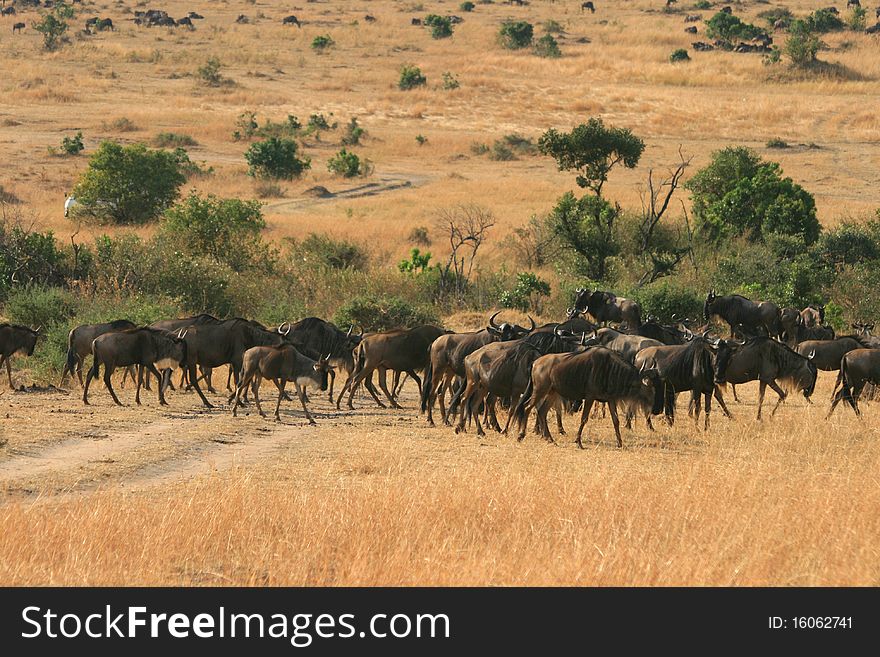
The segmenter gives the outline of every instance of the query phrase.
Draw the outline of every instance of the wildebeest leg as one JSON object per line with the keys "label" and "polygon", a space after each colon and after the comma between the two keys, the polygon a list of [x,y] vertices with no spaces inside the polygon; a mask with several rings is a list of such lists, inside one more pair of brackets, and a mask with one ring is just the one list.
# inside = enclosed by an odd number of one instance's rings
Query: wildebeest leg
{"label": "wildebeest leg", "polygon": [[206,408],[214,408],[214,406],[207,400],[198,383],[198,377],[195,364],[189,364],[188,371],[189,378],[192,384],[203,403]]}
{"label": "wildebeest leg", "polygon": [[303,396],[304,389],[297,385],[297,390],[303,409],[308,420],[310,425],[316,425],[317,423],[311,415],[307,407],[304,395]]}
{"label": "wildebeest leg", "polygon": [[[143,383],[144,375],[144,367],[139,365],[137,375],[135,379],[136,387],[136,394],[135,401],[138,406],[141,405],[140,396],[140,391]],[[125,378],[125,374],[123,377],[123,383]],[[127,373],[127,367],[125,371]]]}
{"label": "wildebeest leg", "polygon": [[409,377],[413,379],[416,383],[418,388],[419,398],[421,398],[422,390],[422,382],[420,377],[416,374],[415,370],[407,370],[406,372]]}
{"label": "wildebeest leg", "polygon": [[377,404],[381,408],[386,408],[385,404],[380,400],[378,392],[373,382],[372,373],[368,376],[364,382],[364,386]]}
{"label": "wildebeest leg", "polygon": [[512,419],[514,415],[514,411],[519,403],[522,396],[522,394],[518,394],[511,399],[511,403],[509,408],[508,417],[504,428],[501,432],[505,435],[507,434]]}
{"label": "wildebeest leg", "polygon": [[555,442],[555,441],[549,429],[549,425],[547,421],[547,417],[551,405],[548,397],[546,397],[540,401],[540,406],[535,406],[536,422],[535,432],[551,442]]}
{"label": "wildebeest leg", "polygon": [[403,384],[401,381],[401,371],[395,370],[393,374],[392,384],[391,389],[392,395],[395,399],[399,394]]}
{"label": "wildebeest leg", "polygon": [[695,425],[698,426],[701,409],[701,394],[697,391],[693,391],[691,397],[690,405],[694,410],[694,414],[693,414]]}
{"label": "wildebeest leg", "polygon": [[559,435],[566,435],[563,423],[562,415],[561,406],[558,401],[554,406],[557,422],[557,427]]}
{"label": "wildebeest leg", "polygon": [[613,402],[608,402],[608,407],[614,427],[617,440],[617,444],[618,448],[622,448],[622,441],[620,429],[620,425],[617,411],[616,402],[612,401]]}
{"label": "wildebeest leg", "polygon": [[762,420],[761,416],[762,406],[766,389],[766,383],[762,380],[759,384],[759,394],[758,405],[757,420]]}
{"label": "wildebeest leg", "polygon": [[[233,390],[232,383],[234,376],[234,372],[231,364],[228,368],[226,387],[227,391]],[[235,386],[235,390],[237,390],[238,386]]]}
{"label": "wildebeest leg", "polygon": [[232,412],[233,416],[237,416],[237,409],[241,404],[241,394],[251,382],[254,373],[250,373],[242,378],[242,379],[236,387],[234,404]]}
{"label": "wildebeest leg", "polygon": [[490,394],[487,399],[487,423],[500,434],[502,431],[496,415],[496,405],[497,397]]}
{"label": "wildebeest leg", "polygon": [[[379,386],[391,405],[392,408],[401,408],[393,396],[389,391],[387,385],[387,370],[384,368],[379,368]],[[398,375],[396,371],[394,375]]]}
{"label": "wildebeest leg", "polygon": [[731,388],[734,400],[736,403],[740,403],[740,401],[738,398],[736,390],[736,386],[735,384],[731,384]]}
{"label": "wildebeest leg", "polygon": [[[287,381],[284,379],[274,381],[278,391],[278,396],[274,417],[276,421],[280,421],[280,408],[281,402],[284,396],[284,393]],[[303,407],[305,408],[305,402],[301,393],[300,387],[294,383],[300,398],[303,403]]]}
{"label": "wildebeest leg", "polygon": [[333,390],[335,379],[336,374],[334,369],[330,369],[328,372],[329,378],[329,394],[328,392],[329,401],[332,405],[333,401]]}
{"label": "wildebeest leg", "polygon": [[481,390],[471,398],[471,416],[473,417],[477,430],[477,436],[485,436],[485,432],[481,423],[480,422],[480,414],[481,406],[487,405],[487,392]]}
{"label": "wildebeest leg", "polygon": [[115,368],[108,365],[105,366],[104,381],[106,388],[110,392],[111,396],[116,404],[122,406],[123,404],[119,400],[112,386],[112,373],[114,372]]}
{"label": "wildebeest leg", "polygon": [[779,396],[779,398],[771,413],[772,418],[775,414],[775,413],[779,407],[785,400],[787,396],[784,390],[777,384],[775,380],[772,380],[767,383]]}
{"label": "wildebeest leg", "polygon": [[720,387],[716,385],[714,388],[714,397],[718,402],[721,408],[724,413],[728,418],[732,419],[733,417],[728,408],[724,400],[720,390]]}
{"label": "wildebeest leg", "polygon": [[164,393],[164,388],[161,384],[162,375],[155,366],[155,365],[151,363],[146,366],[148,373],[154,375],[160,383],[157,387],[158,393],[158,400],[160,405],[167,406],[168,404],[165,398]]}
{"label": "wildebeest leg", "polygon": [[14,389],[11,376],[11,366],[10,362],[11,360],[11,356],[4,356],[3,359],[5,362],[8,378],[9,385],[10,389]]}
{"label": "wildebeest leg", "polygon": [[83,401],[85,405],[89,405],[88,396],[88,392],[90,384],[94,376],[96,376],[98,372],[98,366],[93,364],[93,367],[89,369],[83,388]]}
{"label": "wildebeest leg", "polygon": [[[265,414],[262,410],[259,397],[259,390],[262,379],[262,375],[258,372],[256,372],[253,379],[251,386],[252,393],[254,398],[254,402],[256,406],[261,417],[265,417]],[[242,385],[240,380],[238,386]]]}
{"label": "wildebeest leg", "polygon": [[583,449],[582,438],[583,432],[589,418],[591,409],[593,405],[593,400],[584,400],[583,408],[581,416],[581,419],[577,434],[576,443],[579,448]]}
{"label": "wildebeest leg", "polygon": [[86,358],[82,357],[77,360],[76,370],[81,387],[84,385],[83,376],[82,372]]}

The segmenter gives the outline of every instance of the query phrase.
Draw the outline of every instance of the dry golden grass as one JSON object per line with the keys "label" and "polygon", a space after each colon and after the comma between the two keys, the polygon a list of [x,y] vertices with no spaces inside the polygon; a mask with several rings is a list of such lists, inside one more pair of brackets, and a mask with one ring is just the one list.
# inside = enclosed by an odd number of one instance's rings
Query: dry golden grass
{"label": "dry golden grass", "polygon": [[[358,412],[337,414],[317,399],[318,431],[306,430],[298,414],[281,426],[249,416],[234,421],[225,409],[203,413],[190,395],[173,395],[171,409],[114,407],[100,388],[89,412],[72,396],[5,393],[0,399],[0,484],[8,490],[0,511],[0,584],[561,584],[876,585],[880,582],[877,408],[868,405],[863,423],[841,408],[832,422],[823,421],[831,380],[825,376],[811,407],[794,398],[772,422],[754,423],[754,390],[742,387],[747,406],[733,406],[737,421],[727,423],[716,410],[712,433],[702,434],[687,419],[649,435],[641,425],[615,450],[608,420],[589,425],[603,443],[580,452],[566,439],[554,448],[535,438],[455,436],[449,429],[427,429],[413,411],[377,411],[361,400]],[[478,4],[449,40],[435,41],[409,18],[431,12],[456,13],[457,3],[426,3],[423,11],[391,1],[306,4],[295,12],[304,23],[302,30],[279,25],[288,10],[268,1],[195,4],[174,0],[162,4],[175,17],[195,8],[208,17],[192,32],[136,28],[118,6],[84,3],[86,13],[112,17],[119,31],[81,39],[54,54],[43,53],[33,30],[1,40],[6,65],[0,84],[0,140],[5,158],[0,183],[62,240],[79,228],[62,217],[63,198],[86,165],[86,158],[49,157],[46,147],[81,129],[89,151],[105,138],[146,142],[163,130],[191,135],[198,143],[190,155],[215,167],[216,175],[192,182],[201,192],[254,197],[242,155],[248,144],[231,140],[237,115],[251,109],[263,120],[330,112],[341,125],[354,115],[369,134],[357,151],[376,164],[371,182],[412,181],[412,187],[361,197],[302,201],[302,191],[318,183],[336,192],[360,184],[330,177],[325,163],[339,147],[339,131],[307,141],[314,169],[266,207],[271,239],[320,230],[366,243],[391,264],[408,252],[407,235],[414,226],[430,226],[438,209],[476,200],[499,218],[485,252],[487,267],[506,259],[501,237],[547,209],[574,181],[543,157],[500,163],[472,154],[471,145],[515,132],[534,138],[550,126],[567,129],[593,115],[634,130],[648,145],[639,169],[615,172],[605,190],[625,206],[637,206],[646,171],[673,163],[680,145],[702,167],[714,148],[745,143],[782,163],[785,172],[816,195],[821,221],[827,225],[878,207],[880,67],[876,38],[850,32],[827,36],[823,59],[845,68],[842,75],[805,78],[763,66],[758,55],[697,52],[686,66],[668,64],[670,51],[706,37],[684,34],[683,13],[660,12],[661,0],[603,3],[595,15],[581,13],[575,0],[518,7]],[[496,28],[507,17],[563,23],[562,60],[502,51],[495,43]],[[212,55],[235,85],[214,90],[200,86],[192,75]],[[417,63],[429,79],[427,87],[409,92],[396,90],[399,66]],[[485,318],[463,313],[446,321],[454,329],[474,328]],[[318,34],[330,34],[337,45],[322,56],[308,46]],[[770,138],[820,147],[765,151]],[[439,85],[444,70],[459,77],[461,88],[445,92]],[[751,19],[768,4],[738,4],[737,13]],[[794,0],[785,4],[800,15],[816,8],[814,1]],[[137,128],[120,133],[112,122],[124,116]],[[79,240],[108,230],[82,227]],[[233,24],[242,12],[253,24]]]}

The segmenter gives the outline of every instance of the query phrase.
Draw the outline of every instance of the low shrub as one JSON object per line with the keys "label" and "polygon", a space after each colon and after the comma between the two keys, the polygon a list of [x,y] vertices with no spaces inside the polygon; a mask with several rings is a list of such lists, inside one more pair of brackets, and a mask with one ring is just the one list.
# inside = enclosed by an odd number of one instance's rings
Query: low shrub
{"label": "low shrub", "polygon": [[338,326],[353,326],[361,327],[366,331],[382,331],[398,328],[407,328],[425,324],[436,324],[439,320],[432,308],[424,306],[416,306],[398,296],[358,296],[341,306],[334,315],[333,322]]}

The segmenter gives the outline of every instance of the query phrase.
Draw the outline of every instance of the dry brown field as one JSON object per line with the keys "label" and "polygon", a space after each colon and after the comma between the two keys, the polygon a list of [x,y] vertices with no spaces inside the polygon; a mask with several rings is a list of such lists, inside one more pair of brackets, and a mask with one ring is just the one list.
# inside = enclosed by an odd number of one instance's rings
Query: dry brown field
{"label": "dry brown field", "polygon": [[[227,407],[204,411],[193,394],[171,393],[165,409],[148,393],[144,407],[135,407],[131,388],[120,391],[126,407],[115,407],[102,387],[93,388],[93,407],[83,407],[78,390],[16,392],[0,387],[0,584],[389,585],[880,585],[880,408],[868,403],[861,421],[846,407],[825,421],[834,376],[823,372],[811,405],[794,395],[773,418],[755,422],[756,384],[741,387],[732,422],[715,411],[710,433],[695,428],[679,402],[679,422],[650,434],[640,421],[617,450],[609,419],[590,420],[588,449],[578,450],[569,434],[552,446],[531,434],[520,444],[512,436],[461,434],[424,425],[411,382],[404,390],[404,410],[381,410],[361,398],[355,411],[338,412],[315,395],[316,429],[289,403],[279,424],[250,413],[234,419]],[[357,151],[375,163],[372,177],[351,184],[327,174],[326,161],[339,147],[337,132],[307,141],[313,169],[301,180],[284,185],[284,197],[266,201],[269,239],[320,231],[366,243],[392,264],[409,251],[408,232],[453,203],[478,200],[500,220],[485,251],[488,265],[503,261],[502,237],[551,205],[574,181],[543,157],[497,163],[472,153],[471,145],[514,132],[535,138],[550,126],[566,130],[593,115],[632,129],[648,146],[638,169],[613,173],[605,194],[634,207],[649,168],[664,170],[682,149],[698,168],[716,148],[739,143],[755,148],[814,194],[825,226],[880,208],[880,38],[852,32],[826,35],[822,59],[839,65],[833,75],[805,78],[762,64],[760,54],[693,53],[689,65],[669,64],[672,50],[706,38],[683,33],[690,2],[667,14],[661,0],[598,1],[596,14],[582,13],[576,0],[482,5],[464,14],[453,1],[173,2],[151,4],[178,17],[193,9],[205,15],[195,31],[139,28],[129,21],[136,3],[83,3],[82,16],[111,16],[118,30],[82,38],[54,53],[42,52],[31,9],[0,19],[0,154],[0,185],[20,197],[29,216],[64,239],[76,231],[83,241],[109,229],[75,225],[63,217],[63,199],[88,160],[50,156],[46,148],[81,129],[89,151],[103,139],[150,142],[159,131],[189,134],[198,142],[190,156],[215,168],[215,174],[192,183],[201,191],[250,198],[256,194],[242,155],[247,145],[230,137],[239,113],[253,110],[261,120],[332,112],[341,125],[355,116],[369,134]],[[500,49],[494,38],[505,18],[561,22],[563,58],[554,61]],[[432,12],[465,16],[451,39],[435,40],[409,20]],[[194,70],[215,55],[234,84],[213,90],[196,82]],[[403,63],[420,65],[428,86],[404,93],[395,87]],[[777,3],[730,3],[747,20]],[[337,46],[319,56],[309,45],[320,34],[330,34]],[[801,15],[829,2],[793,0],[782,3]],[[462,86],[449,92],[439,85],[443,71],[455,73]],[[25,359],[17,359],[16,384],[31,384]],[[302,194],[317,184],[336,195],[322,200]],[[766,150],[771,137],[796,145],[786,150]],[[303,28],[281,26],[281,17],[297,14]],[[478,318],[456,319],[454,328],[471,328]],[[22,35],[10,33],[17,20],[29,23]],[[351,188],[376,182],[367,196]],[[134,127],[119,131],[121,117]]]}

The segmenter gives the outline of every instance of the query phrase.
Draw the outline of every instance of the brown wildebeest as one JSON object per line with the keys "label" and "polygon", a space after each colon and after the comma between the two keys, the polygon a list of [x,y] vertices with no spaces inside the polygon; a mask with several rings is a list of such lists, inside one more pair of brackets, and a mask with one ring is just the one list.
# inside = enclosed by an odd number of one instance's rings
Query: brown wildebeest
{"label": "brown wildebeest", "polygon": [[707,295],[704,305],[704,318],[707,322],[715,315],[729,324],[732,334],[735,326],[740,325],[748,332],[766,331],[770,337],[777,337],[783,332],[780,320],[780,311],[777,305],[771,302],[760,302],[756,303],[740,295],[734,295],[720,296],[716,295],[715,290],[711,290]]}
{"label": "brown wildebeest", "polygon": [[815,328],[823,325],[825,318],[825,306],[823,305],[813,306],[815,305],[809,305],[800,312],[803,322],[803,326],[810,328]]}
{"label": "brown wildebeest", "polygon": [[602,328],[595,332],[595,335],[587,340],[586,344],[604,346],[612,350],[617,352],[629,362],[633,362],[638,352],[649,347],[654,347],[663,346],[663,343],[655,339],[624,333],[608,328]]}
{"label": "brown wildebeest", "polygon": [[841,361],[840,372],[835,386],[840,388],[834,396],[826,419],[830,418],[836,407],[841,400],[846,401],[853,409],[857,416],[862,415],[858,405],[859,398],[866,384],[880,385],[880,349],[856,349],[845,354]]}
{"label": "brown wildebeest", "polygon": [[[87,376],[83,391],[83,403],[89,405],[88,392],[91,381],[99,375],[101,364],[105,368],[103,380],[114,402],[118,405],[122,405],[113,389],[111,377],[116,367],[126,367],[134,365],[146,368],[161,381],[159,369],[174,368],[187,362],[187,346],[184,340],[169,332],[148,327],[133,329],[106,333],[95,338],[92,344],[93,364]],[[135,402],[140,405],[140,391],[143,377],[139,374]],[[163,386],[158,385],[158,396],[160,405],[167,405],[163,392]]]}
{"label": "brown wildebeest", "polygon": [[426,413],[428,425],[434,426],[433,415],[433,407],[439,396],[439,403],[441,415],[444,424],[450,424],[444,402],[444,397],[447,389],[451,389],[454,380],[465,377],[464,359],[478,349],[493,342],[502,342],[525,337],[530,331],[536,329],[533,319],[531,330],[514,324],[504,323],[498,324],[495,320],[501,310],[490,317],[488,326],[482,330],[470,333],[456,333],[439,336],[431,345],[430,358],[422,388],[421,411]]}
{"label": "brown wildebeest", "polygon": [[709,429],[712,395],[718,402],[727,418],[732,417],[714,380],[715,344],[703,336],[694,336],[690,342],[684,345],[672,345],[645,348],[636,355],[634,366],[640,370],[644,368],[656,370],[664,384],[664,409],[667,421],[671,426],[674,422],[676,398],[677,393],[691,391],[691,398],[689,408],[693,408],[695,421],[698,422],[701,408],[701,395],[705,397],[705,416],[704,431]]}
{"label": "brown wildebeest", "polygon": [[855,335],[849,336],[841,336],[832,340],[810,340],[799,343],[796,348],[797,353],[805,357],[813,354],[812,362],[818,370],[829,371],[835,371],[840,369],[841,361],[845,354],[856,349],[872,347],[865,339]]}
{"label": "brown wildebeest", "polygon": [[[151,328],[180,333],[181,329],[185,329],[191,326],[199,326],[207,324],[220,324],[221,320],[207,313],[202,313],[198,315],[189,317],[165,320],[159,320],[149,325]],[[208,391],[213,393],[217,392],[213,389],[211,378],[211,371],[207,368],[203,370],[202,377],[206,380]],[[184,368],[182,372],[179,385],[184,386],[187,380],[187,373]],[[150,389],[149,380],[149,373],[146,372],[145,385],[148,390]],[[170,384],[170,370],[167,374],[167,380]],[[123,384],[126,378],[123,377]]]}
{"label": "brown wildebeest", "polygon": [[[373,372],[378,369],[383,369],[406,373],[416,381],[421,395],[422,386],[420,377],[416,374],[416,370],[424,369],[430,361],[430,349],[432,342],[448,331],[440,327],[429,325],[424,325],[409,329],[401,329],[364,336],[356,351],[355,372],[345,386],[349,390],[348,407],[353,408],[352,400],[357,387],[363,383],[379,406],[384,408],[370,381]],[[388,389],[385,378],[380,372],[379,385],[393,408],[401,408]],[[339,397],[345,392],[345,387]]]}
{"label": "brown wildebeest", "polygon": [[279,394],[274,415],[276,421],[280,421],[280,405],[285,393],[286,382],[293,381],[309,424],[316,424],[307,407],[304,393],[307,388],[314,387],[326,392],[328,384],[328,373],[331,368],[328,362],[329,354],[316,361],[301,354],[293,345],[283,344],[279,346],[259,346],[250,348],[244,353],[241,374],[235,394],[235,401],[232,413],[236,416],[238,407],[241,403],[242,392],[251,384],[255,403],[261,416],[266,416],[260,405],[259,388],[263,377],[272,380],[278,389]]}
{"label": "brown wildebeest", "polygon": [[593,2],[588,0],[588,1],[582,3],[581,6],[581,11],[588,10],[592,13],[595,13],[595,7]]}
{"label": "brown wildebeest", "polygon": [[295,15],[290,15],[282,19],[282,25],[295,25],[299,28],[302,28],[300,23]]}
{"label": "brown wildebeest", "polygon": [[18,22],[13,25],[12,31],[14,33],[19,32],[26,27],[26,23],[22,22]]}
{"label": "brown wildebeest", "polygon": [[5,361],[10,389],[14,389],[11,376],[11,357],[16,354],[22,354],[32,357],[39,334],[40,328],[34,329],[25,326],[3,323],[0,326],[0,368]]}
{"label": "brown wildebeest", "polygon": [[757,419],[761,419],[763,401],[767,385],[780,397],[771,414],[771,418],[788,394],[779,386],[778,381],[789,381],[797,390],[801,390],[808,401],[814,390],[817,377],[817,369],[811,358],[803,356],[781,343],[766,337],[758,337],[741,344],[723,340],[719,341],[715,367],[715,382],[722,385],[726,383],[740,384],[756,380],[760,382]]}
{"label": "brown wildebeest", "polygon": [[[481,407],[485,407],[487,421],[496,431],[506,432],[513,416],[513,411],[520,397],[528,386],[531,366],[536,359],[545,354],[567,352],[578,348],[577,343],[556,332],[548,333],[534,333],[523,339],[489,344],[475,351],[464,359],[466,382],[464,389],[455,396],[461,396],[461,405],[458,422],[455,429],[456,433],[463,431],[468,420],[474,418],[478,435],[485,435],[479,416]],[[510,411],[504,430],[498,423],[494,408],[496,399],[510,399]],[[556,416],[561,431],[561,415]]]}
{"label": "brown wildebeest", "polygon": [[639,328],[629,332],[632,335],[636,335],[656,340],[665,345],[683,345],[695,335],[682,323],[676,325],[666,325],[662,324],[655,318],[649,317]]}
{"label": "brown wildebeest", "polygon": [[[69,332],[67,358],[61,376],[59,386],[63,387],[66,376],[76,374],[81,387],[85,386],[82,372],[86,356],[92,354],[92,343],[95,338],[106,333],[117,331],[137,328],[133,322],[123,319],[119,319],[110,322],[77,326]],[[134,382],[135,374],[131,368],[126,368]]]}
{"label": "brown wildebeest", "polygon": [[582,435],[594,402],[605,402],[608,406],[615,431],[618,448],[623,447],[616,404],[623,402],[636,407],[648,414],[660,414],[663,409],[663,384],[655,370],[640,371],[616,353],[604,347],[589,347],[584,350],[572,353],[546,355],[536,360],[532,366],[529,384],[515,410],[519,426],[519,441],[525,437],[529,411],[534,409],[537,415],[536,428],[542,436],[552,441],[547,420],[549,410],[561,401],[584,402],[576,442],[583,449]]}
{"label": "brown wildebeest", "polygon": [[190,385],[194,387],[204,406],[209,408],[213,407],[207,399],[199,386],[196,367],[213,368],[223,365],[232,366],[236,389],[238,385],[244,352],[255,346],[280,346],[284,341],[283,335],[270,331],[260,323],[240,318],[234,318],[214,324],[210,323],[179,330],[185,331],[185,340],[187,344],[187,357],[186,362]]}
{"label": "brown wildebeest", "polygon": [[616,322],[630,329],[638,329],[641,325],[641,308],[637,302],[622,297],[618,297],[612,293],[604,291],[591,291],[581,288],[576,291],[575,305],[567,312],[570,319],[586,311],[599,323]]}

